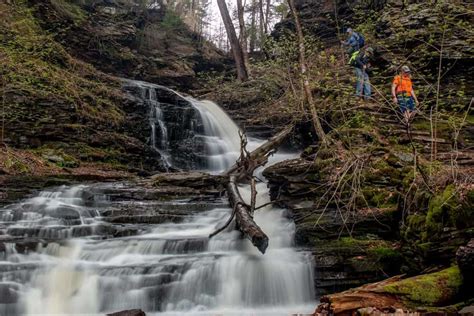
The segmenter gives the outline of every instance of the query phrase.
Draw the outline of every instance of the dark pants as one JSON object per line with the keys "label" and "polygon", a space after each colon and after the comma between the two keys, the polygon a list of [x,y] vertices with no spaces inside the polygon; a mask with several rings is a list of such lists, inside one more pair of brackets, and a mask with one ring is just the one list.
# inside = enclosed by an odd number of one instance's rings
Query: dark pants
{"label": "dark pants", "polygon": [[413,111],[415,106],[414,98],[411,96],[398,95],[397,98],[399,107],[401,112],[404,113],[408,110],[411,111]]}

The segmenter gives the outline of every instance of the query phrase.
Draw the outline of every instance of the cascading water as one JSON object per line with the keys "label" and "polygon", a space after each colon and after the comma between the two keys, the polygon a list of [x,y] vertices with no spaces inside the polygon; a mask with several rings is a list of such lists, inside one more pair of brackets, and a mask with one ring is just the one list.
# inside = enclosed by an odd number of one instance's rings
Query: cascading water
{"label": "cascading water", "polygon": [[[153,89],[147,89],[148,99],[150,110],[149,118],[150,122],[151,132],[150,140],[152,148],[160,154],[166,166],[168,167],[171,165],[170,156],[168,150],[168,133],[167,128],[163,120],[163,114],[158,99],[157,101],[156,91]],[[160,140],[157,144],[157,137]]]}
{"label": "cascading water", "polygon": [[185,98],[198,110],[204,127],[204,133],[200,136],[204,141],[206,147],[207,161],[206,170],[212,173],[219,173],[225,171],[234,164],[239,156],[240,146],[239,129],[227,114],[215,103],[207,100],[197,100],[190,97]]}
{"label": "cascading water", "polygon": [[[227,114],[216,104],[207,100],[197,100],[191,97],[184,96],[168,88],[146,82],[127,80],[127,85],[139,89],[139,96],[149,108],[149,115],[151,131],[150,144],[156,151],[160,153],[166,165],[181,168],[182,157],[186,157],[190,160],[196,160],[192,168],[214,173],[222,172],[234,164],[239,155],[240,149],[239,129]],[[160,103],[160,96],[165,101]]]}
{"label": "cascading water", "polygon": [[[266,254],[262,255],[246,240],[240,238],[240,233],[230,228],[209,240],[207,236],[226,221],[231,211],[224,199],[216,199],[203,209],[190,200],[125,202],[115,197],[108,199],[101,192],[109,190],[110,184],[88,186],[63,187],[43,192],[38,196],[0,209],[0,235],[5,237],[3,256],[0,246],[0,315],[37,314],[97,314],[141,307],[149,315],[283,315],[312,312],[314,307],[314,291],[311,255],[293,248],[295,224],[285,216],[287,211],[268,206],[256,212],[255,220],[268,235],[270,242]],[[215,173],[223,170],[235,161],[240,144],[237,126],[214,103],[186,98],[199,112],[204,129],[200,136],[204,138],[207,149],[208,168]],[[111,214],[129,214],[131,209],[134,214],[156,214],[158,210],[164,214],[182,214],[182,221],[162,221],[158,224],[115,224]],[[266,183],[258,183],[257,205],[270,201]],[[271,158],[270,164],[293,156],[278,153]],[[245,199],[250,200],[250,188],[241,187]],[[250,141],[251,148],[259,145],[258,141]],[[186,214],[175,211],[183,207],[187,209]],[[159,115],[155,112],[155,123]],[[122,210],[128,205],[127,212]]]}

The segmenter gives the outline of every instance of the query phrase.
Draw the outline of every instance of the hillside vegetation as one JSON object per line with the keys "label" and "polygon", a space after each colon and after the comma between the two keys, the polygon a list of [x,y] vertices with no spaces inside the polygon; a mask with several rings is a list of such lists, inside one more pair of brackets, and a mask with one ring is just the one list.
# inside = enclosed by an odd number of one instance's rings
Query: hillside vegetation
{"label": "hillside vegetation", "polygon": [[[306,1],[296,2],[304,29],[306,54],[309,70],[307,74],[326,133],[332,140],[330,147],[320,146],[311,126],[310,116],[302,90],[297,43],[294,33],[294,22],[290,17],[277,25],[272,38],[267,41],[268,60],[254,63],[251,68],[252,78],[246,83],[236,83],[222,76],[210,79],[210,87],[220,82],[219,92],[211,91],[206,95],[224,104],[250,132],[262,125],[278,130],[283,124],[297,123],[300,133],[293,140],[304,148],[302,158],[278,164],[266,169],[264,173],[270,181],[274,199],[293,211],[297,225],[297,243],[313,249],[316,262],[316,286],[320,293],[331,293],[403,273],[413,275],[456,264],[456,250],[474,237],[474,143],[473,86],[474,54],[472,41],[474,32],[472,6],[462,1],[435,1],[431,4],[411,2],[401,4],[372,1]],[[375,49],[370,75],[374,99],[368,101],[360,100],[354,96],[355,79],[345,51],[339,44],[348,25],[365,36],[367,45]],[[401,66],[407,64],[413,71],[413,82],[421,103],[414,119],[407,125],[390,96],[391,81]],[[448,291],[451,295],[445,301],[446,305],[466,299],[462,293]],[[411,282],[404,282],[403,291],[412,293]],[[444,283],[433,284],[441,291]]]}

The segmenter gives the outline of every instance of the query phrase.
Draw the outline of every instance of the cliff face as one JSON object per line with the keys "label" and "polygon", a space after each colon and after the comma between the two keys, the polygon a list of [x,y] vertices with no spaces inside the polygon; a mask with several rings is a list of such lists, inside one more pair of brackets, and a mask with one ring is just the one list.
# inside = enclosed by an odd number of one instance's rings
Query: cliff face
{"label": "cliff face", "polygon": [[197,72],[215,70],[221,72],[227,59],[218,49],[195,33],[191,32],[178,15],[167,9],[163,2],[158,2],[151,8],[142,6],[140,1],[41,1],[29,0],[31,6],[42,27],[53,35],[56,41],[62,44],[71,55],[93,65],[104,72],[118,76],[156,83],[183,90],[195,87],[198,82],[194,79]]}

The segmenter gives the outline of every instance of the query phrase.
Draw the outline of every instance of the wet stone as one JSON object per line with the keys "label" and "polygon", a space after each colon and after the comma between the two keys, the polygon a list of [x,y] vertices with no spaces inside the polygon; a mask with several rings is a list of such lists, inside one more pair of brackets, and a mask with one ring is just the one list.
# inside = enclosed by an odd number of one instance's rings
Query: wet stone
{"label": "wet stone", "polygon": [[133,309],[131,310],[126,310],[107,314],[107,316],[146,316],[145,312],[140,309]]}
{"label": "wet stone", "polygon": [[10,304],[17,303],[19,296],[18,292],[20,289],[20,285],[15,283],[7,282],[3,283],[0,283],[0,304]]}

